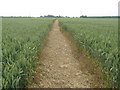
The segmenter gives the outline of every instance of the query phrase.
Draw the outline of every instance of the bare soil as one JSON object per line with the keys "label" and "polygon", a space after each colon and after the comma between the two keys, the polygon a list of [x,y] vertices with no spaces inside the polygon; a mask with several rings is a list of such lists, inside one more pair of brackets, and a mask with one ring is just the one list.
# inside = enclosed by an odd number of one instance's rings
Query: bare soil
{"label": "bare soil", "polygon": [[70,40],[67,39],[60,30],[59,23],[59,22],[57,19],[53,24],[53,26],[49,33],[46,44],[45,45],[41,55],[40,56],[40,62],[38,62],[38,67],[35,73],[32,78],[33,78],[32,82],[27,86],[30,88],[94,88],[96,83],[95,76],[92,72],[92,74],[84,68],[82,67],[84,63],[82,62],[81,61],[85,59],[83,56],[79,57],[79,61],[75,56],[75,54],[73,54],[73,49],[72,49]]}

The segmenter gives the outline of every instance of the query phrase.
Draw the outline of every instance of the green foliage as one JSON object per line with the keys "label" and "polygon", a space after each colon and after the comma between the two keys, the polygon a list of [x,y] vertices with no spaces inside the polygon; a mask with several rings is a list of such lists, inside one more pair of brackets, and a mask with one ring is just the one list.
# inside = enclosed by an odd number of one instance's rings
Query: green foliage
{"label": "green foliage", "polygon": [[61,26],[64,30],[68,31],[73,38],[78,47],[78,48],[83,47],[84,47],[88,55],[95,59],[99,60],[103,68],[104,76],[103,78],[105,82],[105,87],[118,87],[118,85],[120,82],[119,80],[118,82],[118,73],[120,69],[119,65],[118,50],[118,23],[117,19],[81,19],[77,18],[75,19],[60,19],[60,24]]}
{"label": "green foliage", "polygon": [[52,19],[46,18],[3,18],[3,30],[2,37],[3,35],[2,44],[2,50],[3,54],[2,63],[3,68],[2,75],[3,78],[2,79],[3,88],[20,88],[25,87],[25,86],[27,83],[27,77],[31,75],[34,68],[36,62],[38,58],[37,59],[37,55],[41,48],[42,48],[44,39],[47,34],[50,27],[52,23]]}
{"label": "green foliage", "polygon": [[2,87],[2,45],[1,47],[2,41],[2,18],[0,18],[0,90]]}

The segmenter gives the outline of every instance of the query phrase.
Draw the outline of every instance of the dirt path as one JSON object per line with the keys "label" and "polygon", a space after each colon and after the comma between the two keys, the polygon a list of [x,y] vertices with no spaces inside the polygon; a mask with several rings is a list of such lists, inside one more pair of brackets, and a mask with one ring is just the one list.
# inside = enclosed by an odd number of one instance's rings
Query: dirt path
{"label": "dirt path", "polygon": [[68,40],[60,31],[59,23],[58,20],[56,20],[53,25],[52,29],[49,33],[48,40],[43,50],[40,64],[34,77],[34,79],[32,83],[29,87],[46,88],[90,88],[92,83],[93,83],[92,76],[90,73],[84,74],[86,73],[83,73],[80,67],[80,64],[78,60],[74,58],[74,56],[72,52],[71,46],[69,45]]}

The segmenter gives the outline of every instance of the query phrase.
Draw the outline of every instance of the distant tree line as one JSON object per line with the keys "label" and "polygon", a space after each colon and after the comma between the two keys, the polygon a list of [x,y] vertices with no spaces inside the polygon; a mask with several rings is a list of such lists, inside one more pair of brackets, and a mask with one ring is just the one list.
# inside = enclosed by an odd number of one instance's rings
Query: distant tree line
{"label": "distant tree line", "polygon": [[[79,17],[72,17],[66,16],[62,16],[58,15],[60,16],[48,15],[43,15],[45,16],[38,16],[41,17],[56,18],[120,18],[120,16],[91,16],[83,15]],[[0,17],[5,18],[33,18],[33,16],[0,16]]]}
{"label": "distant tree line", "polygon": [[0,17],[5,18],[33,18],[30,16],[0,16]]}
{"label": "distant tree line", "polygon": [[91,16],[84,15],[80,16],[80,18],[120,18],[120,16]]}
{"label": "distant tree line", "polygon": [[[0,16],[0,17],[5,18],[34,18],[31,16]],[[45,15],[43,16],[39,16],[42,17],[55,18],[71,18],[68,16],[62,16],[58,15],[60,16],[49,15]]]}
{"label": "distant tree line", "polygon": [[69,18],[71,17],[65,16],[61,16],[59,15],[60,16],[49,15],[45,16],[47,15],[43,16],[39,16],[42,17],[48,17],[52,18],[50,17],[55,18]]}

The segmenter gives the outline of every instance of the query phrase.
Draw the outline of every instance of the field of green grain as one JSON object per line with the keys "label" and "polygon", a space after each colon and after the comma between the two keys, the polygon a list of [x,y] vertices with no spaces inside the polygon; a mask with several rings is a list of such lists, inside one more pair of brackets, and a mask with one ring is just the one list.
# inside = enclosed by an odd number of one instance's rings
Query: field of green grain
{"label": "field of green grain", "polygon": [[[32,73],[34,70],[38,57],[39,52],[41,51],[44,44],[44,40],[52,24],[53,19],[51,18],[4,18],[0,19],[0,44],[2,44],[2,48],[0,45],[0,64],[3,63],[0,66],[0,70],[2,70],[2,77],[0,71],[0,83],[1,81],[1,76],[2,78],[2,88],[21,88],[26,86],[28,82],[29,82],[28,77],[32,75]],[[80,51],[83,50],[83,53],[86,54],[92,58],[93,60],[97,60],[100,68],[101,67],[102,67],[102,71],[103,73],[101,77],[101,81],[104,83],[104,87],[117,87],[120,83],[120,79],[119,75],[120,71],[120,64],[118,54],[118,20],[116,19],[99,19],[93,18],[95,19],[85,18],[61,18],[59,19],[60,23],[60,27],[61,26],[63,30],[67,31],[72,37],[75,43]]]}
{"label": "field of green grain", "polygon": [[2,46],[1,48],[2,40],[2,18],[0,18],[0,90],[2,86]]}
{"label": "field of green grain", "polygon": [[2,51],[3,55],[2,60],[2,82],[3,88],[20,88],[24,87],[27,83],[28,81],[27,77],[29,77],[32,73],[33,68],[34,70],[35,64],[36,62],[38,58],[37,59],[38,52],[42,49],[45,36],[47,35],[48,31],[51,26],[52,22],[52,19],[50,18],[3,18],[2,21]]}
{"label": "field of green grain", "polygon": [[103,76],[102,77],[104,84],[105,87],[118,87],[118,85],[120,82],[118,79],[119,75],[118,74],[120,69],[119,65],[118,50],[118,20],[116,19],[90,19],[82,18],[84,19],[76,18],[62,18],[64,19],[59,19],[60,21],[60,26],[71,35],[74,41],[78,47],[79,50],[81,47],[84,48],[84,49],[87,54],[88,55],[95,59],[99,61],[102,68],[102,72],[104,72]]}

